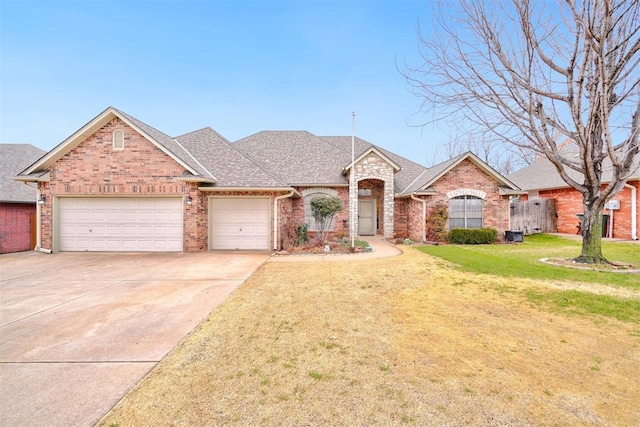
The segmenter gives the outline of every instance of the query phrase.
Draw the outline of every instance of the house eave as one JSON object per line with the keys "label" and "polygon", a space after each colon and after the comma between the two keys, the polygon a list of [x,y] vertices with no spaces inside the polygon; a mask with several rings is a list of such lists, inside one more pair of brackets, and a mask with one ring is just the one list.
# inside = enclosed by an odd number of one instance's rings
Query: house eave
{"label": "house eave", "polygon": [[393,196],[396,198],[409,198],[412,196],[432,196],[437,194],[438,193],[434,190],[422,190],[413,192],[405,193],[397,193]]}
{"label": "house eave", "polygon": [[198,189],[204,192],[213,192],[217,191],[224,192],[281,192],[287,192],[294,191],[294,195],[300,196],[300,193],[292,187],[228,187],[206,186],[199,186]]}
{"label": "house eave", "polygon": [[27,182],[50,182],[50,174],[47,170],[46,172],[34,173],[27,175],[20,175],[11,178],[16,181]]}
{"label": "house eave", "polygon": [[205,183],[209,183],[211,184],[216,183],[216,179],[207,178],[200,176],[194,176],[190,177],[179,177],[178,179],[181,181],[186,182]]}
{"label": "house eave", "polygon": [[528,193],[527,191],[522,190],[518,190],[500,187],[499,188],[498,192],[500,196],[513,195],[524,195]]}
{"label": "house eave", "polygon": [[120,119],[150,142],[159,149],[191,173],[196,174],[197,172],[187,164],[148,134],[113,107],[109,107],[59,144],[23,172],[26,174],[30,174],[39,169],[46,169],[93,134],[108,122],[116,117]]}
{"label": "house eave", "polygon": [[330,187],[328,188],[335,187],[347,187],[350,185],[347,183],[326,183],[322,184],[314,183],[298,183],[290,185],[293,187]]}

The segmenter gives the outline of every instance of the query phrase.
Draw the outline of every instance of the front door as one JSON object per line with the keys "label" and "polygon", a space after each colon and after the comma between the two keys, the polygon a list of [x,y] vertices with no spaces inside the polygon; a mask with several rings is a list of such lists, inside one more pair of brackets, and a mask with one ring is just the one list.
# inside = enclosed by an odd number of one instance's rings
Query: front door
{"label": "front door", "polygon": [[366,200],[358,200],[358,235],[375,235],[376,229],[376,199],[368,199]]}

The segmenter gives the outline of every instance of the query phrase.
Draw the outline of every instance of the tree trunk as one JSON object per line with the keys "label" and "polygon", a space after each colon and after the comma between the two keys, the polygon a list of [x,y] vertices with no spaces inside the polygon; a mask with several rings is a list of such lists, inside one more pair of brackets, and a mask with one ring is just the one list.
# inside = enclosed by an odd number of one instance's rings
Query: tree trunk
{"label": "tree trunk", "polygon": [[575,262],[591,264],[609,264],[608,260],[602,255],[601,245],[602,241],[602,220],[603,208],[595,204],[584,203],[584,208],[582,224],[582,250],[580,256],[575,259]]}

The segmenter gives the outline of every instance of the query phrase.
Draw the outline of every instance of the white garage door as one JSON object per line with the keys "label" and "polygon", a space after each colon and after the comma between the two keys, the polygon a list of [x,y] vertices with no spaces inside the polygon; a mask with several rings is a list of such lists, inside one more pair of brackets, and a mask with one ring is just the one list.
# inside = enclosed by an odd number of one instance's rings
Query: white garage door
{"label": "white garage door", "polygon": [[269,235],[269,214],[270,202],[269,198],[219,198],[211,197],[209,207],[210,227],[209,236],[210,248],[217,250],[268,250],[270,242]]}
{"label": "white garage door", "polygon": [[183,229],[182,202],[181,198],[59,198],[60,251],[125,251],[164,252],[182,251]]}

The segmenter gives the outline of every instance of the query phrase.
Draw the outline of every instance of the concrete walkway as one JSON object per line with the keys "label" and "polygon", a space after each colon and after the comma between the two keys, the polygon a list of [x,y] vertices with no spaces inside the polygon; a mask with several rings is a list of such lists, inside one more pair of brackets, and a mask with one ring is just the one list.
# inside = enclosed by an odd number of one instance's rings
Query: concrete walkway
{"label": "concrete walkway", "polygon": [[358,238],[367,241],[374,250],[369,252],[350,254],[306,254],[274,255],[269,258],[268,262],[311,262],[324,261],[328,262],[343,261],[354,261],[390,257],[399,255],[403,253],[398,247],[388,242],[380,235],[374,236],[362,236]]}

